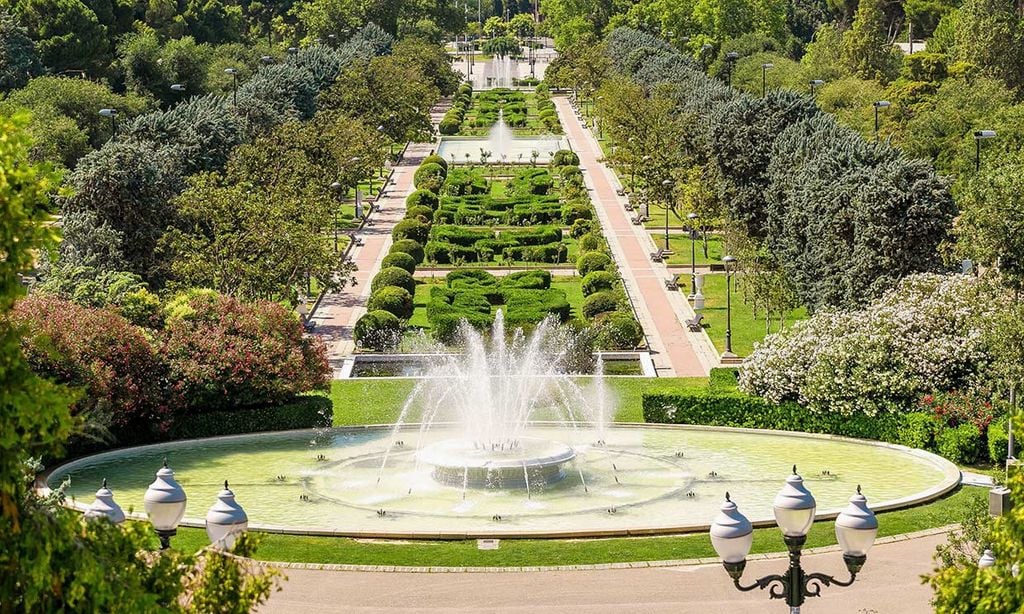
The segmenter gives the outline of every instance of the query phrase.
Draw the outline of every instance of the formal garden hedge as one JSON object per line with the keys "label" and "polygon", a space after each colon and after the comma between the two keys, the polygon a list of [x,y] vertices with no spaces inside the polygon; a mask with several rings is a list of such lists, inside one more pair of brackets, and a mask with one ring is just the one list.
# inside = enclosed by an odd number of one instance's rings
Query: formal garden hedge
{"label": "formal garden hedge", "polygon": [[453,103],[440,122],[438,128],[439,132],[443,135],[454,135],[458,133],[472,100],[472,86],[468,83],[463,83],[459,88],[453,98]]}
{"label": "formal garden hedge", "polygon": [[170,439],[188,439],[257,432],[261,432],[330,427],[333,419],[333,406],[331,400],[324,396],[311,395],[298,398],[293,401],[279,405],[238,410],[206,412],[188,416],[176,422],[170,433]]}
{"label": "formal garden hedge", "polygon": [[734,371],[726,369],[713,369],[708,389],[700,392],[665,393],[661,392],[643,395],[643,416],[648,423],[688,424],[790,431],[828,434],[895,443],[938,453],[956,463],[965,464],[990,461],[997,464],[1006,458],[1006,421],[997,422],[983,431],[972,422],[949,426],[936,414],[918,411],[881,413],[871,416],[861,413],[849,415],[836,412],[812,411],[795,401],[776,403],[740,392],[737,388]]}
{"label": "formal garden hedge", "polygon": [[562,240],[562,229],[558,226],[542,226],[518,230],[505,230],[497,232],[489,228],[467,228],[462,226],[436,224],[431,229],[430,238],[425,247],[426,261],[438,264],[457,264],[461,262],[488,262],[498,258],[517,261],[555,263],[564,263],[569,250]]}

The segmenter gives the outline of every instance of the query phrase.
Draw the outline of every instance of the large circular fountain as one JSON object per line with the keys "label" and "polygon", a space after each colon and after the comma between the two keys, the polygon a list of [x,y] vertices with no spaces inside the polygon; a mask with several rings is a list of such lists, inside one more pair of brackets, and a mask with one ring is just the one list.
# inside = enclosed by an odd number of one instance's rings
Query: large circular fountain
{"label": "large circular fountain", "polygon": [[143,493],[165,456],[190,498],[185,520],[202,527],[202,517],[226,478],[250,517],[250,527],[311,534],[438,538],[513,536],[639,535],[702,529],[713,518],[727,489],[754,522],[772,520],[771,500],[795,463],[818,500],[819,516],[837,512],[860,484],[876,510],[909,505],[941,495],[959,483],[959,472],[953,464],[929,453],[896,446],[826,437],[733,429],[609,424],[614,405],[601,377],[576,379],[565,374],[567,358],[575,354],[571,335],[553,325],[541,324],[531,336],[505,335],[499,313],[491,339],[465,329],[466,351],[459,355],[441,355],[408,399],[396,425],[258,434],[168,443],[115,451],[81,459],[57,469],[48,480],[54,486],[69,478],[73,505],[87,505],[105,477],[123,508],[141,511]]}

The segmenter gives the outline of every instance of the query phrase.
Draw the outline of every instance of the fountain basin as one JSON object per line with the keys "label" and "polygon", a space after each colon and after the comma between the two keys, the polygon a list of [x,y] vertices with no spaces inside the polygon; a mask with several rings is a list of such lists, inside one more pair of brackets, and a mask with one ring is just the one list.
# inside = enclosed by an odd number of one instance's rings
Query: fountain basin
{"label": "fountain basin", "polygon": [[[523,489],[464,489],[434,481],[432,467],[416,461],[416,449],[460,437],[463,431],[441,428],[425,432],[415,423],[397,431],[405,446],[393,448],[394,426],[334,429],[325,435],[307,431],[256,434],[176,442],[117,450],[79,459],[56,469],[47,480],[54,487],[70,476],[68,504],[81,509],[90,504],[103,477],[108,478],[116,499],[126,512],[144,520],[142,496],[165,455],[189,496],[184,526],[204,527],[203,516],[227,478],[250,518],[250,528],[276,532],[373,538],[454,539],[485,537],[569,537],[665,534],[706,530],[728,490],[751,521],[760,526],[773,525],[772,500],[795,462],[818,503],[818,519],[835,517],[860,483],[874,511],[913,506],[939,497],[959,485],[958,467],[931,453],[895,445],[817,435],[718,428],[651,425],[621,425],[600,429],[584,425],[573,428],[533,424],[523,436],[558,441],[572,447],[576,454],[562,480],[534,490],[529,498]],[[380,483],[382,457],[391,455]]]}
{"label": "fountain basin", "polygon": [[[481,149],[492,152],[488,164],[528,164],[532,162],[532,154],[535,150],[539,154],[536,163],[541,164],[548,164],[556,151],[569,148],[567,141],[561,136],[553,135],[551,136],[523,137],[513,137],[499,144],[484,137],[442,137],[437,152],[442,157],[457,164],[467,164],[466,154],[469,154],[468,163],[476,164],[480,162]],[[504,153],[505,159],[501,159]]]}
{"label": "fountain basin", "polygon": [[427,446],[416,454],[417,461],[433,466],[433,479],[443,484],[476,488],[526,488],[554,484],[565,477],[565,465],[575,458],[575,451],[568,445],[555,441],[533,438],[520,438],[506,444],[481,444],[463,439],[444,440]]}

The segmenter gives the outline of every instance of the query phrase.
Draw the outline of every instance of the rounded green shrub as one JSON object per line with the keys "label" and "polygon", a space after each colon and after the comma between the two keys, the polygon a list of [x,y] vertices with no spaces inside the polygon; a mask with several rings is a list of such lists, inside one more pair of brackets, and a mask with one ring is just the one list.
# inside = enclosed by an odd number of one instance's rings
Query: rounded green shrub
{"label": "rounded green shrub", "polygon": [[389,252],[390,254],[403,253],[410,255],[414,260],[416,265],[420,264],[424,261],[425,257],[424,249],[422,244],[412,239],[402,239],[394,242],[391,247]]}
{"label": "rounded green shrub", "polygon": [[585,276],[595,271],[607,270],[611,268],[612,262],[610,257],[603,252],[597,251],[591,251],[581,254],[577,261],[577,270],[579,274]]}
{"label": "rounded green shrub", "polygon": [[421,244],[425,243],[428,239],[430,230],[430,225],[415,219],[407,219],[402,220],[395,225],[392,231],[392,236],[395,241],[399,241],[405,239],[411,239]]}
{"label": "rounded green shrub", "polygon": [[610,312],[599,317],[598,330],[598,344],[601,349],[608,350],[630,350],[638,347],[643,339],[643,330],[640,324],[632,315],[621,312]]}
{"label": "rounded green shrub", "polygon": [[455,118],[446,116],[439,124],[438,128],[440,133],[443,135],[449,136],[456,135],[459,131],[461,122]]}
{"label": "rounded green shrub", "polygon": [[898,443],[912,448],[925,449],[934,449],[935,436],[940,427],[939,422],[932,413],[920,412],[907,413],[897,431]]}
{"label": "rounded green shrub", "polygon": [[377,351],[384,351],[396,347],[401,337],[402,327],[399,318],[390,312],[381,310],[367,312],[357,321],[353,332],[354,340],[359,347]]}
{"label": "rounded green shrub", "polygon": [[581,218],[574,220],[570,229],[570,238],[578,239],[585,235],[594,231],[597,225],[591,220]]}
{"label": "rounded green shrub", "polygon": [[608,291],[601,291],[590,295],[585,298],[582,307],[582,313],[586,318],[591,319],[600,314],[618,310],[618,297],[614,292]]}
{"label": "rounded green shrub", "polygon": [[[1008,422],[1004,419],[994,421],[988,426],[987,433],[987,443],[989,460],[996,465],[1002,465],[1006,460],[1008,452]],[[1015,424],[1015,428],[1014,433],[1018,432],[1019,425]]]}
{"label": "rounded green shrub", "polygon": [[412,274],[415,272],[417,263],[414,257],[407,253],[393,251],[383,258],[381,266],[383,270],[385,268],[396,267],[401,268]]}
{"label": "rounded green shrub", "polygon": [[965,423],[953,428],[947,428],[940,431],[936,438],[937,450],[940,455],[957,464],[971,464],[977,461],[981,456],[983,447],[982,435],[976,425],[969,423]]}
{"label": "rounded green shrub", "polygon": [[601,250],[603,245],[603,239],[598,235],[594,233],[588,233],[579,238],[579,250],[583,253]]}
{"label": "rounded green shrub", "polygon": [[439,198],[436,193],[426,190],[414,190],[406,199],[406,205],[408,209],[417,206],[426,206],[432,209],[436,209],[439,203]]}
{"label": "rounded green shrub", "polygon": [[427,190],[435,193],[439,193],[446,177],[446,173],[443,167],[435,163],[427,163],[420,166],[415,173],[414,178],[414,184],[417,189]]}
{"label": "rounded green shrub", "polygon": [[421,162],[421,166],[425,164],[431,164],[429,163],[437,164],[444,169],[445,174],[447,174],[449,168],[448,163],[443,157],[435,153],[424,158]]}
{"label": "rounded green shrub", "polygon": [[428,223],[433,219],[433,209],[426,206],[419,205],[407,208],[405,217],[408,219],[416,219]]}
{"label": "rounded green shrub", "polygon": [[616,277],[614,273],[607,271],[600,270],[589,273],[583,278],[582,285],[582,291],[585,297],[601,291],[611,290],[614,286],[616,281]]}
{"label": "rounded green shrub", "polygon": [[386,286],[373,293],[368,300],[367,307],[368,311],[376,311],[381,310],[386,311],[402,319],[407,319],[411,317],[413,312],[414,306],[413,297],[408,291],[403,288],[394,286]]}
{"label": "rounded green shrub", "polygon": [[415,281],[411,274],[405,269],[396,266],[382,269],[373,279],[371,283],[371,293],[375,293],[381,289],[388,286],[394,286],[405,289],[411,295],[415,295]]}
{"label": "rounded green shrub", "polygon": [[580,161],[578,155],[574,152],[570,150],[559,150],[554,153],[551,160],[551,167],[559,167],[567,165],[579,165]]}
{"label": "rounded green shrub", "polygon": [[501,279],[501,287],[506,288],[535,289],[546,289],[550,288],[552,277],[550,271],[539,269],[534,270],[521,271],[507,275]]}

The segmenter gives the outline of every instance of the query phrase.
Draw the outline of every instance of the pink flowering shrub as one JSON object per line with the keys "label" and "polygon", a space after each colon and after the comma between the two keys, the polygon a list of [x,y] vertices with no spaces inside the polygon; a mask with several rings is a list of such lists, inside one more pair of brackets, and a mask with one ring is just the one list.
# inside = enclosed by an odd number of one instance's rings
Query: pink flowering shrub
{"label": "pink flowering shrub", "polygon": [[74,413],[87,418],[89,425],[107,427],[116,437],[125,434],[142,437],[146,434],[158,435],[167,431],[172,423],[176,399],[168,383],[168,369],[142,329],[133,325],[111,308],[88,308],[49,294],[37,293],[18,302],[12,314],[14,321],[25,328],[23,349],[34,370],[44,376],[80,389],[81,393],[73,408]]}
{"label": "pink flowering shrub", "polygon": [[181,395],[189,411],[203,411],[280,403],[310,390],[327,388],[330,377],[325,345],[319,339],[304,337],[301,323],[294,314],[276,303],[245,304],[233,298],[213,293],[197,293],[187,298],[183,309],[178,305],[178,314],[167,319],[162,350],[167,361],[175,390]]}

